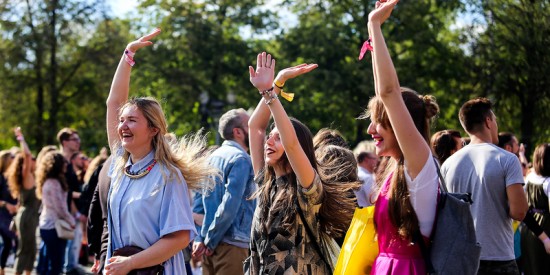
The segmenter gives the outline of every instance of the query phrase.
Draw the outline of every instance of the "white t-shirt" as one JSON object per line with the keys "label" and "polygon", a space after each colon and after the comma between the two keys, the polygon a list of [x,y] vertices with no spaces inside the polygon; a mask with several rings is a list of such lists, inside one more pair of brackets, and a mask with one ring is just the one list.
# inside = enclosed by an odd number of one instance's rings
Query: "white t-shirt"
{"label": "white t-shirt", "polygon": [[354,190],[355,196],[356,194],[357,203],[359,207],[366,207],[372,205],[371,201],[370,196],[372,192],[372,187],[374,180],[373,175],[366,169],[358,165],[358,176],[359,180],[363,182],[360,189]]}

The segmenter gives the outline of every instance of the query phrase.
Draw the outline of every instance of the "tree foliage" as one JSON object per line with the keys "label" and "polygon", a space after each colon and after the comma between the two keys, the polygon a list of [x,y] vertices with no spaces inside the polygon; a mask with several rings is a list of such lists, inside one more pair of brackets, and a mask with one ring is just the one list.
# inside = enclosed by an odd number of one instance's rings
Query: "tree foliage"
{"label": "tree foliage", "polygon": [[516,133],[527,144],[529,149],[534,149],[535,145],[542,142],[547,142],[550,135],[550,129],[544,122],[550,120],[550,73],[550,56],[547,51],[550,46],[550,22],[547,17],[550,12],[550,1],[536,0],[504,0],[500,1],[472,1],[482,18],[485,28],[472,44],[472,51],[475,62],[474,73],[472,77],[478,96],[488,96],[496,102],[496,112],[499,119],[500,129]]}
{"label": "tree foliage", "polygon": [[[131,96],[151,95],[161,99],[172,131],[180,135],[203,128],[215,133],[216,119],[222,112],[235,107],[253,108],[259,99],[248,79],[247,67],[254,64],[257,52],[268,51],[276,57],[278,69],[306,62],[319,64],[319,68],[305,76],[288,81],[284,89],[297,94],[293,103],[283,103],[290,114],[305,122],[314,132],[323,127],[339,129],[352,145],[369,138],[366,129],[369,122],[356,119],[374,94],[370,56],[361,61],[357,60],[359,49],[367,37],[367,17],[374,4],[373,0],[349,1],[322,0],[284,1],[270,11],[262,0],[171,1],[167,0],[139,0],[139,7],[130,18],[111,19],[104,0],[82,0],[14,1],[0,1],[0,147],[15,145],[11,130],[16,124],[22,126],[33,149],[55,141],[55,134],[61,127],[70,126],[80,130],[85,150],[94,151],[105,144],[105,101],[116,66],[127,43],[158,25],[163,31],[153,46],[138,53],[132,75]],[[435,129],[461,129],[457,114],[463,102],[477,96],[487,96],[495,101],[500,129],[514,132],[529,145],[547,141],[550,130],[543,121],[549,119],[549,66],[550,23],[547,19],[550,9],[549,0],[513,0],[491,1],[469,0],[419,0],[401,2],[383,29],[401,84],[424,94],[435,94],[442,111]],[[296,21],[277,12],[285,7],[296,14]],[[464,21],[472,15],[481,19],[470,24]]]}

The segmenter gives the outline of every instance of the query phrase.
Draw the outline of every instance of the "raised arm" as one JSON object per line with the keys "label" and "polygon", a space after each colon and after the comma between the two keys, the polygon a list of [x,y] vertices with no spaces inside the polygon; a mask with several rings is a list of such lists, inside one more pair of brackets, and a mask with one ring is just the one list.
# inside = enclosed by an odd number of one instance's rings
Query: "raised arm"
{"label": "raised arm", "polygon": [[[249,137],[250,153],[255,176],[257,176],[264,166],[264,146],[266,129],[268,125],[271,113],[267,105],[263,103],[261,99],[249,120]],[[250,80],[253,85],[261,92],[270,89],[272,85],[274,77],[274,72],[276,61],[272,59],[270,54],[262,53],[258,54],[257,59],[256,70],[251,66],[249,66]]]}
{"label": "raised arm", "polygon": [[[24,158],[23,169],[22,174],[24,179],[25,179],[29,176],[33,176],[32,175],[31,167],[32,155],[28,146],[28,145],[25,140],[20,127],[16,127],[14,130],[14,134],[15,134],[17,140],[19,141],[21,149],[24,154]],[[29,189],[33,187],[34,186],[34,182],[33,180],[23,180],[23,184],[25,189]]]}
{"label": "raised arm", "polygon": [[279,72],[276,78],[276,85],[273,85],[274,88],[272,92],[263,94],[264,101],[269,108],[273,117],[280,136],[281,141],[287,157],[293,170],[296,175],[299,182],[303,188],[308,188],[312,183],[315,175],[314,170],[302,147],[301,146],[293,126],[287,114],[280,101],[269,94],[274,93],[278,95],[281,92],[277,85],[284,85],[287,80],[293,78],[311,71],[317,67],[317,64],[301,64],[296,66],[285,69]]}
{"label": "raised arm", "polygon": [[387,1],[377,1],[375,9],[369,15],[369,20],[368,27],[374,48],[373,52],[374,74],[376,86],[375,91],[382,101],[384,105],[404,158],[407,160],[406,164],[409,174],[413,179],[419,173],[426,162],[428,158],[430,150],[429,146],[416,128],[403,100],[397,75],[380,27],[390,15],[393,9],[400,0],[389,0]]}
{"label": "raised arm", "polygon": [[158,28],[152,32],[128,44],[124,53],[120,60],[112,82],[110,92],[106,102],[107,108],[106,123],[107,127],[108,141],[111,151],[114,152],[114,146],[119,142],[119,137],[117,132],[118,118],[118,114],[119,108],[128,100],[129,90],[131,69],[133,65],[133,55],[139,49],[154,44],[150,40],[155,37],[160,33],[160,29]]}

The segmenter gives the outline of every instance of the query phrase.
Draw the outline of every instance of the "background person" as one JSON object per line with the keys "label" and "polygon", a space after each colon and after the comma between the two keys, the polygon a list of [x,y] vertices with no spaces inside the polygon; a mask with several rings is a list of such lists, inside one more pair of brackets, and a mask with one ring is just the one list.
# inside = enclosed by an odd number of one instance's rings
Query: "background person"
{"label": "background person", "polygon": [[33,171],[32,170],[32,155],[26,143],[20,128],[18,127],[14,130],[16,138],[19,142],[21,147],[21,152],[17,154],[8,171],[9,187],[12,197],[17,198],[19,206],[18,205],[17,213],[14,218],[16,229],[18,242],[15,263],[15,274],[25,274],[29,275],[34,268],[35,257],[37,253],[36,232],[38,221],[40,202],[36,196],[36,185]]}
{"label": "background person", "polygon": [[42,199],[42,209],[39,220],[40,235],[44,245],[41,247],[40,254],[41,259],[37,270],[40,275],[57,275],[61,274],[65,255],[65,249],[67,241],[58,237],[55,227],[55,222],[59,219],[63,219],[74,228],[76,225],[76,221],[69,211],[67,205],[68,187],[64,175],[67,168],[67,164],[63,155],[56,151],[52,151],[45,154],[41,159],[37,166],[36,179],[37,184],[36,193],[37,198]]}

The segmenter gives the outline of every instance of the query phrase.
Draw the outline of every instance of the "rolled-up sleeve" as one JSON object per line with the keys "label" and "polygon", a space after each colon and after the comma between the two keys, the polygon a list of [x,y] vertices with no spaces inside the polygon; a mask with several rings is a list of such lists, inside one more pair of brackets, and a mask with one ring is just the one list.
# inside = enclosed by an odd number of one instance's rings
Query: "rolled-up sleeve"
{"label": "rolled-up sleeve", "polygon": [[181,174],[179,177],[181,182],[175,181],[171,181],[164,186],[163,198],[162,198],[159,224],[160,234],[161,237],[174,232],[185,230],[190,230],[190,240],[193,240],[197,234],[193,219],[187,186]]}

